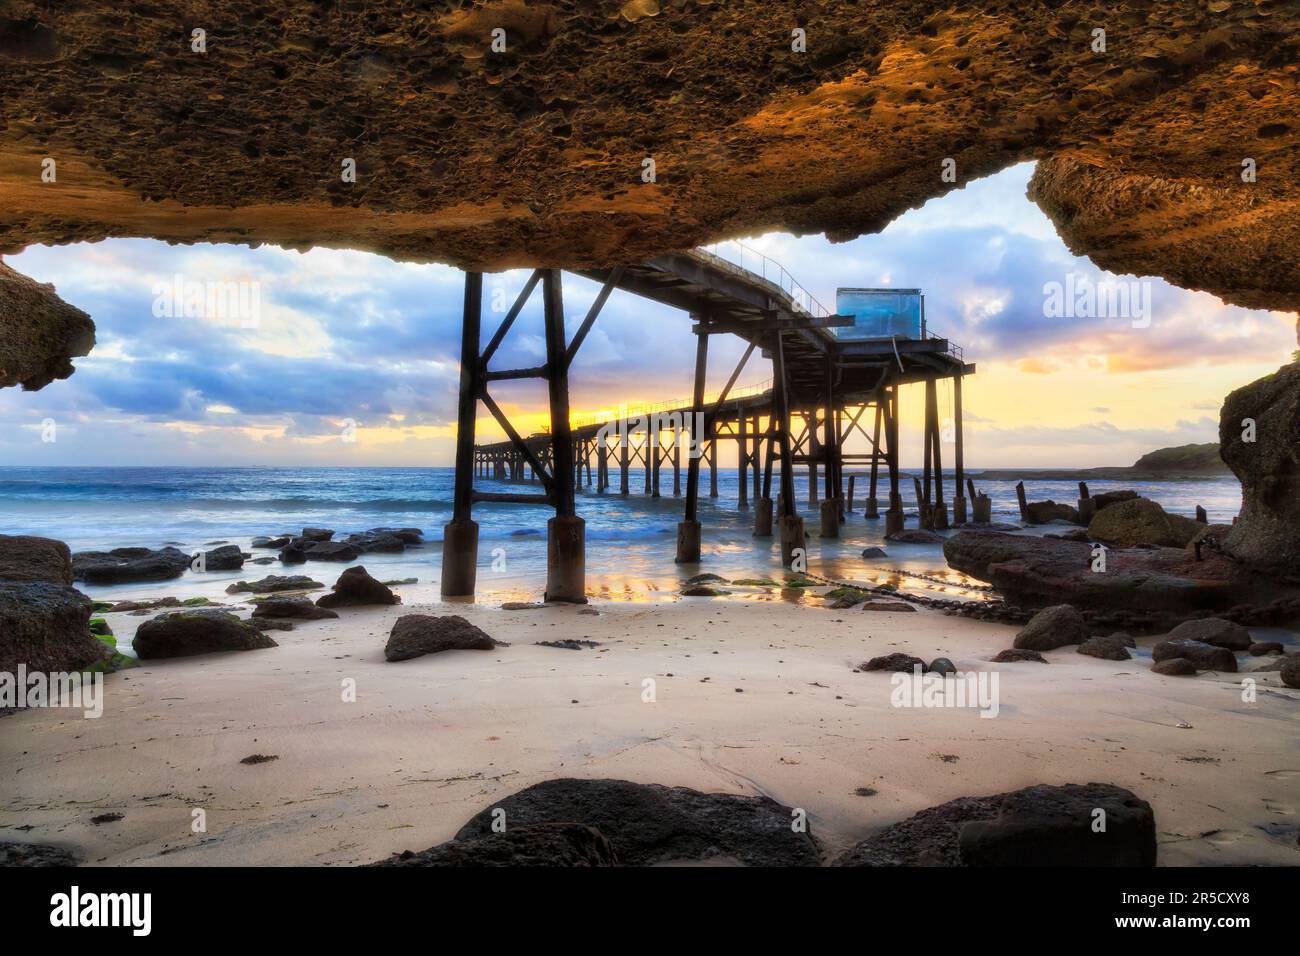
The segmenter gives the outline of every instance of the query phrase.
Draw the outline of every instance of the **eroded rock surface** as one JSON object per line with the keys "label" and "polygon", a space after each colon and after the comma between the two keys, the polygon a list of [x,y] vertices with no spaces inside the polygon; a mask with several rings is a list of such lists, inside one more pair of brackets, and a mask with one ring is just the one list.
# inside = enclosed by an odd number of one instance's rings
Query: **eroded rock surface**
{"label": "eroded rock surface", "polygon": [[225,651],[243,651],[276,647],[276,642],[262,633],[259,628],[229,612],[217,609],[209,609],[167,613],[142,623],[138,629],[132,645],[141,660],[149,659],[183,657]]}
{"label": "eroded rock surface", "polygon": [[466,866],[474,867],[519,866],[564,867],[598,867],[618,865],[618,858],[603,835],[591,827],[570,823],[548,823],[508,827],[504,832],[487,834],[464,840],[453,840],[421,852],[405,851],[373,866],[417,867]]}
{"label": "eroded rock surface", "polygon": [[[33,244],[143,235],[169,240],[363,247],[406,258],[478,266],[610,264],[774,228],[846,238],[877,231],[910,207],[1018,161],[1043,159],[1032,192],[1072,245],[1118,273],[1158,274],[1246,305],[1294,309],[1300,300],[1296,269],[1300,160],[1295,151],[1300,11],[1291,0],[1207,4],[1194,0],[1025,5],[829,0],[813,7],[797,0],[604,4],[573,0],[421,4],[192,3],[183,25],[166,6],[60,5],[12,0],[0,21],[0,66],[6,94],[0,126],[0,253]],[[187,24],[207,24],[207,53],[191,52]],[[58,159],[58,183],[41,182],[41,159]],[[506,52],[487,49],[497,26],[506,29]],[[793,28],[807,30],[807,52],[792,51]],[[357,182],[341,181],[343,159],[356,160]],[[956,161],[957,182],[939,177],[944,158]],[[1256,182],[1242,182],[1243,157],[1257,165]],[[1106,50],[1095,50],[1092,30],[1108,28]],[[646,158],[656,160],[654,182],[641,181]]]}
{"label": "eroded rock surface", "polygon": [[408,614],[398,618],[394,624],[384,649],[385,659],[389,662],[398,662],[450,650],[493,650],[498,643],[479,628],[457,615]]}
{"label": "eroded rock surface", "polygon": [[364,566],[357,565],[346,569],[340,575],[330,593],[322,596],[316,602],[319,607],[330,608],[369,605],[391,605],[400,603],[401,599],[386,586],[371,576]]}
{"label": "eroded rock surface", "polygon": [[107,656],[107,647],[90,635],[89,626],[92,604],[90,599],[72,587],[41,581],[0,582],[0,673],[16,674],[18,665],[23,664],[31,671],[50,672],[73,672],[100,662]]}
{"label": "eroded rock surface", "polygon": [[180,577],[190,565],[190,556],[174,547],[169,546],[157,550],[141,547],[118,548],[107,552],[93,551],[79,552],[72,555],[72,568],[74,579],[84,581],[89,584],[112,584],[145,581],[167,580]]}
{"label": "eroded rock surface", "polygon": [[[1221,456],[1241,481],[1243,502],[1240,519],[1222,542],[1225,549],[1232,557],[1253,566],[1300,582],[1300,362],[1292,362],[1276,372],[1229,394],[1222,407],[1220,422]],[[1292,247],[1291,260],[1295,268],[1297,245]]]}
{"label": "eroded rock surface", "polygon": [[563,778],[545,781],[493,803],[476,815],[454,836],[457,842],[490,836],[494,809],[504,809],[508,828],[519,824],[576,823],[598,829],[625,865],[702,861],[719,858],[746,865],[811,866],[820,862],[820,849],[809,833],[794,832],[791,809],[765,796],[705,793],[682,787],[670,787],[619,780]]}
{"label": "eroded rock surface", "polygon": [[[1154,866],[1156,858],[1155,822],[1151,806],[1124,788],[1108,784],[1091,783],[1059,786],[1040,785],[987,797],[964,797],[922,811],[905,820],[882,829],[843,854],[833,864],[839,866],[949,866],[972,865],[1051,866]],[[1106,810],[1107,828],[1103,835],[1092,832],[1095,808]]]}
{"label": "eroded rock surface", "polygon": [[[1010,601],[1033,606],[1065,601],[1081,609],[1124,609],[1185,615],[1197,609],[1219,609],[1233,606],[1252,593],[1252,580],[1241,566],[1213,552],[1198,562],[1192,553],[1181,548],[1113,549],[1106,554],[1106,572],[1093,572],[1094,553],[1090,543],[987,531],[962,531],[946,540],[943,554],[951,567],[991,584]],[[1109,506],[1102,515],[1123,505]]]}
{"label": "eroded rock surface", "polygon": [[[95,342],[95,325],[86,313],[59,298],[52,285],[38,283],[0,262],[0,388],[19,385],[25,390],[38,390],[56,379],[66,379],[74,372],[71,358],[88,355]],[[0,77],[4,76],[5,55],[0,52]],[[5,193],[4,174],[0,172],[0,195]],[[0,118],[0,139],[4,137],[3,122]],[[0,37],[5,29],[0,18]],[[0,117],[7,111],[0,107]]]}

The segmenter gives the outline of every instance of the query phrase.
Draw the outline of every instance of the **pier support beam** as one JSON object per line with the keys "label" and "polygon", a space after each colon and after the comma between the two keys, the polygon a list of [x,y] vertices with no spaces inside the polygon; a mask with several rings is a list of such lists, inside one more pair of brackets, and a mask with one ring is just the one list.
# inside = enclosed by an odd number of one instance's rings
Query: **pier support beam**
{"label": "pier support beam", "polygon": [[963,494],[965,480],[964,465],[962,381],[962,373],[960,367],[954,377],[953,389],[954,415],[954,436],[955,494],[953,500],[953,519],[955,524],[964,524],[967,520],[967,502]]}
{"label": "pier support beam", "polygon": [[472,520],[474,438],[481,365],[479,358],[482,293],[482,272],[467,272],[465,276],[458,409],[458,420],[452,521],[444,527],[441,591],[443,597],[473,596],[475,591],[478,541],[478,524]]}
{"label": "pier support beam", "polygon": [[747,433],[747,414],[742,410],[738,410],[737,432],[738,460],[738,493],[737,508],[742,511],[748,508],[748,480],[750,460],[749,445],[749,439]]}
{"label": "pier support beam", "polygon": [[889,387],[885,393],[884,419],[886,443],[886,454],[890,477],[890,501],[885,518],[885,537],[888,538],[904,530],[905,523],[901,493],[899,489],[899,463],[898,388],[896,384]]}
{"label": "pier support beam", "polygon": [[933,467],[934,490],[930,512],[930,525],[932,529],[945,530],[949,527],[947,507],[944,501],[942,460],[942,436],[939,421],[937,399],[937,384],[935,378],[930,377],[926,384],[929,418],[928,427],[931,433],[931,444]]}
{"label": "pier support beam", "polygon": [[548,521],[547,576],[545,600],[585,603],[585,521],[575,514],[575,467],[569,417],[568,373],[569,357],[565,334],[561,272],[556,269],[547,269],[543,275],[543,289],[547,374],[551,430],[553,493],[556,515]]}
{"label": "pier support beam", "polygon": [[[700,424],[703,435],[692,434],[691,451],[689,456],[684,520],[678,525],[676,563],[695,563],[700,560],[701,528],[698,516],[700,465],[703,443],[711,431],[711,423],[694,417],[693,421]],[[693,395],[693,410],[703,417],[704,396],[707,368],[708,334],[698,334]],[[675,456],[680,456],[680,433],[675,446]]]}
{"label": "pier support beam", "polygon": [[797,559],[805,559],[806,551],[802,518],[796,514],[792,456],[790,441],[790,412],[782,333],[778,330],[773,335],[772,359],[774,368],[774,412],[780,423],[779,441],[781,465],[781,504],[779,524],[782,566],[791,570]]}
{"label": "pier support beam", "polygon": [[835,368],[833,359],[828,356],[825,364],[823,401],[825,405],[822,448],[824,455],[825,497],[820,510],[820,536],[827,538],[838,538],[841,513],[843,507],[837,465],[840,429],[835,406],[834,381]]}
{"label": "pier support beam", "polygon": [[630,438],[627,433],[627,428],[621,430],[619,441],[620,492],[623,497],[629,495],[629,474]]}

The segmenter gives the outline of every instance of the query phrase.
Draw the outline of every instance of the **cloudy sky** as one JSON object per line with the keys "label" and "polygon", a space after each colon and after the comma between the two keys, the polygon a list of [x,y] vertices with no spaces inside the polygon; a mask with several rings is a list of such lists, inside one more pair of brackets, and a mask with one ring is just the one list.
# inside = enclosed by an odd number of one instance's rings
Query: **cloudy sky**
{"label": "cloudy sky", "polygon": [[[445,266],[396,263],[368,253],[322,249],[302,254],[273,247],[173,246],[146,240],[112,240],[90,245],[32,248],[7,260],[14,269],[48,283],[96,320],[98,344],[72,377],[35,393],[0,391],[0,463],[74,465],[444,465],[452,462],[462,278]],[[1246,310],[1152,279],[1150,327],[1136,328],[1130,318],[1044,317],[1044,286],[1073,274],[1100,282],[1107,274],[1069,253],[1024,191],[1033,166],[1024,164],[958,190],[896,220],[884,233],[843,244],[776,234],[744,240],[779,261],[821,301],[833,307],[837,286],[921,287],[930,326],[961,345],[979,372],[966,384],[967,462],[972,467],[1126,464],[1154,447],[1215,439],[1222,396],[1286,362],[1296,343],[1294,314]],[[687,315],[620,292],[612,296],[572,369],[574,414],[690,395],[694,346]],[[534,296],[493,366],[535,365],[543,353],[539,294]],[[523,433],[538,430],[545,419],[544,383],[501,383],[493,392]],[[524,271],[485,276],[485,339],[528,276]],[[248,297],[212,309],[174,296],[178,281],[240,284]],[[919,392],[904,392],[904,464],[919,464]],[[711,347],[710,390],[720,387],[743,349],[737,340],[718,338]],[[565,274],[566,309],[571,328],[582,318],[598,287]],[[770,378],[770,364],[752,358],[741,384]],[[479,434],[502,437],[484,410]]]}

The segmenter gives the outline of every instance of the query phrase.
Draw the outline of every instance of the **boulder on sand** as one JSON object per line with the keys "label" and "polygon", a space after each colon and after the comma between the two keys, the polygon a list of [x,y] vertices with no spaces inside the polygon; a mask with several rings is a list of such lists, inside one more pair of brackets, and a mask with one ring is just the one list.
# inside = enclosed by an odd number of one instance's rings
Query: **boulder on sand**
{"label": "boulder on sand", "polygon": [[411,527],[395,528],[389,527],[371,528],[367,533],[377,535],[391,535],[402,539],[406,545],[420,545],[424,543],[422,529]]}
{"label": "boulder on sand", "polygon": [[820,847],[808,832],[796,832],[791,825],[793,810],[765,796],[706,793],[687,788],[634,783],[625,780],[560,778],[542,782],[487,805],[455,834],[455,842],[490,837],[497,810],[503,810],[510,827],[554,823],[574,823],[594,828],[604,836],[624,865],[638,866],[730,859],[748,866],[816,866],[820,861]]}
{"label": "boulder on sand", "polygon": [[293,538],[281,548],[278,555],[280,560],[283,564],[300,564],[306,562],[306,540],[299,538]]}
{"label": "boulder on sand", "polygon": [[406,545],[405,539],[396,534],[376,532],[363,532],[349,535],[343,543],[353,547],[362,553],[401,553],[405,551]]}
{"label": "boulder on sand", "polygon": [[68,868],[77,866],[79,862],[78,858],[68,847],[52,844],[0,841],[0,868],[23,867],[55,867]]}
{"label": "boulder on sand", "polygon": [[69,586],[41,581],[0,582],[0,673],[16,674],[19,664],[34,672],[75,672],[104,660],[110,653],[106,645],[91,636],[89,627],[92,605],[90,598]]}
{"label": "boulder on sand", "polygon": [[1114,547],[1132,547],[1140,545],[1154,545],[1164,547],[1183,548],[1205,527],[1193,519],[1180,515],[1168,513],[1158,502],[1142,497],[1136,497],[1114,503],[1097,512],[1088,526],[1088,533],[1093,539]]}
{"label": "boulder on sand", "polygon": [[876,671],[881,670],[893,672],[914,673],[914,668],[920,667],[922,672],[926,672],[927,666],[923,659],[907,654],[897,653],[875,657],[860,665],[858,669],[862,671]]}
{"label": "boulder on sand", "polygon": [[316,589],[325,587],[322,583],[303,575],[269,575],[255,582],[240,581],[227,587],[226,592],[231,594],[242,593],[267,593]]}
{"label": "boulder on sand", "polygon": [[1078,653],[1106,660],[1122,661],[1130,659],[1130,655],[1122,640],[1112,637],[1093,636],[1089,638],[1080,644],[1077,649]]}
{"label": "boulder on sand", "polygon": [[347,562],[355,560],[362,554],[361,549],[353,543],[338,541],[313,541],[305,539],[296,539],[279,552],[283,563],[301,563],[312,560]]}
{"label": "boulder on sand", "polygon": [[167,613],[140,624],[133,641],[133,646],[140,660],[182,657],[225,651],[244,651],[278,646],[276,642],[264,634],[254,625],[239,619],[235,614],[220,609],[203,609]]}
{"label": "boulder on sand", "polygon": [[1180,657],[1172,657],[1153,663],[1151,670],[1156,673],[1166,676],[1194,676],[1198,673],[1196,666],[1186,658]]}
{"label": "boulder on sand", "polygon": [[244,561],[243,553],[237,545],[227,545],[202,553],[202,567],[208,571],[236,570],[242,568]]}
{"label": "boulder on sand", "polygon": [[407,851],[371,865],[381,867],[599,867],[619,865],[620,861],[607,840],[597,829],[579,824],[563,822],[509,826],[500,833],[493,832],[463,840],[453,840],[420,852]]}
{"label": "boulder on sand", "polygon": [[388,587],[372,577],[363,566],[359,565],[345,569],[334,585],[332,593],[323,596],[316,601],[319,607],[328,608],[371,605],[391,605],[400,603],[400,598],[391,591]]}
{"label": "boulder on sand", "polygon": [[[975,866],[1098,866],[1155,867],[1157,856],[1156,830],[1152,806],[1121,787],[1092,783],[1087,785],[1037,786],[1006,794],[995,817],[973,821],[962,827],[958,835],[959,851],[963,864]],[[1105,830],[1094,829],[1098,808],[1105,813]]]}
{"label": "boulder on sand", "polygon": [[1239,670],[1232,650],[1188,639],[1173,639],[1159,642],[1153,647],[1152,654],[1153,661],[1158,662],[1178,657],[1185,658],[1199,670],[1209,670],[1225,672],[1235,672]]}
{"label": "boulder on sand", "polygon": [[1028,662],[1047,663],[1046,659],[1039,653],[1031,650],[1011,648],[1000,651],[990,662],[1000,663],[1017,662]]}
{"label": "boulder on sand", "polygon": [[[1239,520],[1222,544],[1228,553],[1248,565],[1279,576],[1300,579],[1300,361],[1294,361],[1267,376],[1228,394],[1222,407],[1220,421],[1220,455],[1242,484],[1242,507]],[[1244,423],[1248,418],[1255,425],[1249,434]]]}
{"label": "boulder on sand", "polygon": [[1239,624],[1220,618],[1205,618],[1186,621],[1176,626],[1168,635],[1168,639],[1186,639],[1238,651],[1248,650],[1253,642],[1248,630]]}
{"label": "boulder on sand", "polygon": [[72,555],[73,578],[91,584],[111,584],[174,579],[181,576],[190,564],[190,556],[171,546],[156,550],[140,547],[119,548],[106,552],[96,551],[80,552]]}
{"label": "boulder on sand", "polygon": [[1034,605],[1065,602],[1080,608],[1185,614],[1192,609],[1225,609],[1238,604],[1252,592],[1251,580],[1241,567],[1221,555],[1209,553],[1202,562],[1183,549],[1117,549],[1106,552],[1106,572],[1093,572],[1094,550],[1088,543],[1020,534],[964,530],[949,538],[943,548],[950,567],[990,584],[1012,603]]}
{"label": "boulder on sand", "polygon": [[1042,651],[1051,650],[1073,644],[1082,644],[1090,638],[1088,628],[1081,614],[1073,607],[1066,603],[1045,608],[1036,613],[1016,636],[1012,644],[1015,649]]}
{"label": "boulder on sand", "polygon": [[[1124,788],[1108,784],[1091,783],[1056,786],[1041,785],[987,797],[964,797],[925,810],[877,832],[842,855],[833,866],[1154,866],[1156,859],[1156,830],[1152,807]],[[1106,831],[1094,832],[1095,809],[1106,811]]]}
{"label": "boulder on sand", "polygon": [[258,603],[252,614],[252,619],[295,619],[312,620],[338,618],[337,612],[316,605],[308,599],[299,597],[270,597]]}
{"label": "boulder on sand", "polygon": [[44,537],[0,535],[0,581],[41,581],[54,584],[69,585],[73,584],[71,558],[68,546],[60,541]]}
{"label": "boulder on sand", "polygon": [[1079,523],[1079,514],[1076,508],[1064,503],[1057,503],[1049,499],[1041,502],[1027,502],[1026,507],[1027,519],[1030,524],[1045,524],[1057,521]]}
{"label": "boulder on sand", "polygon": [[399,662],[425,655],[451,650],[493,650],[498,643],[476,626],[457,615],[408,614],[401,617],[394,623],[384,650],[385,659],[390,662]]}
{"label": "boulder on sand", "polygon": [[945,539],[942,535],[922,529],[906,529],[887,536],[885,540],[899,544],[943,544]]}
{"label": "boulder on sand", "polygon": [[1140,496],[1136,491],[1125,489],[1094,494],[1090,497],[1094,502],[1094,510],[1099,511],[1119,502],[1135,499]]}
{"label": "boulder on sand", "polygon": [[1300,654],[1285,657],[1281,662],[1280,671],[1281,680],[1287,686],[1293,688],[1300,688]]}

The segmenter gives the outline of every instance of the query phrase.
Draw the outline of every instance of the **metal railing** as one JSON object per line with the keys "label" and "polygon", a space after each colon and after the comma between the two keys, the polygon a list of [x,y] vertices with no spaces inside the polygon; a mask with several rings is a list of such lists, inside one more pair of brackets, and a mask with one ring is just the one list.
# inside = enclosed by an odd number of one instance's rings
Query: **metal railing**
{"label": "metal railing", "polygon": [[[790,301],[797,311],[816,317],[824,317],[837,314],[824,306],[777,261],[736,239],[696,248],[696,253],[711,257],[715,262],[749,278],[759,277],[780,290]],[[959,361],[964,361],[962,349],[948,340],[948,353]],[[937,340],[947,337],[926,328],[923,319],[922,338]],[[831,335],[839,337],[842,332],[838,327],[828,329]]]}
{"label": "metal railing", "polygon": [[778,262],[770,257],[736,240],[729,240],[697,248],[696,252],[712,257],[719,263],[750,278],[757,276],[780,290],[792,303],[795,310],[815,317],[833,316],[833,311],[827,309]]}
{"label": "metal railing", "polygon": [[941,333],[938,333],[927,327],[923,334],[926,339],[939,340],[946,340],[948,344],[947,354],[951,355],[960,362],[964,362],[963,351],[961,347],[953,343],[951,339]]}

